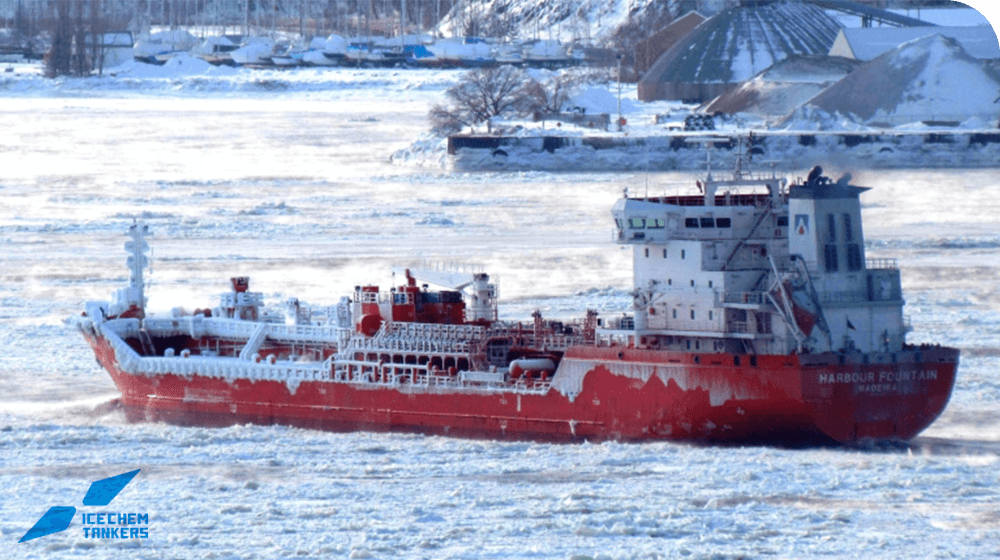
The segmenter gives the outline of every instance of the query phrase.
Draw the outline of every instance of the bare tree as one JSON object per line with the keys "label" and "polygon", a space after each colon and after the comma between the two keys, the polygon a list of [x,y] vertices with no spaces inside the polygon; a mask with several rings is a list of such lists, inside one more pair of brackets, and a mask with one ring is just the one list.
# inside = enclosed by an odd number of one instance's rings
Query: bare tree
{"label": "bare tree", "polygon": [[67,2],[56,2],[57,14],[51,47],[45,57],[45,75],[50,78],[68,74],[72,71],[72,26],[69,13],[69,6]]}
{"label": "bare tree", "polygon": [[468,114],[455,107],[441,104],[434,104],[430,111],[428,117],[432,125],[432,130],[436,133],[442,135],[457,133],[467,126],[471,126],[475,124],[469,117]]}
{"label": "bare tree", "polygon": [[526,94],[531,110],[544,113],[558,113],[562,111],[569,99],[577,91],[583,76],[580,72],[567,71],[551,74],[543,80],[530,79],[525,88]]}
{"label": "bare tree", "polygon": [[511,113],[519,113],[528,108],[526,87],[530,81],[522,70],[507,65],[494,67],[475,69],[465,74],[459,83],[447,90],[446,94],[450,102],[449,106],[435,105],[428,116],[435,130],[442,132],[450,132],[465,126],[473,126],[486,120],[488,131],[492,131],[490,118]]}
{"label": "bare tree", "polygon": [[15,46],[23,49],[29,52],[34,52],[34,43],[37,38],[38,31],[37,27],[22,3],[18,2],[16,6],[13,23],[13,39]]}
{"label": "bare tree", "polygon": [[73,55],[73,71],[76,76],[84,76],[87,71],[88,61],[88,55],[86,47],[86,34],[87,30],[84,21],[84,9],[83,0],[75,0],[72,5],[75,11],[73,35],[74,40]]}

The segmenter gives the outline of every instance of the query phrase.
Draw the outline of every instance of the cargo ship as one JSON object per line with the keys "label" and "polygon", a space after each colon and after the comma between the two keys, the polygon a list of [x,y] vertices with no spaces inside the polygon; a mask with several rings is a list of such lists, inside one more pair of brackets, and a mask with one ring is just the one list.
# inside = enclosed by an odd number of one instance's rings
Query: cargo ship
{"label": "cargo ship", "polygon": [[246,276],[234,278],[216,308],[155,314],[146,311],[147,224],[133,223],[125,245],[130,279],[108,302],[89,302],[75,322],[121,392],[120,405],[129,421],[162,421],[182,425],[279,424],[334,431],[400,431],[461,437],[547,441],[688,441],[714,444],[847,445],[910,440],[932,423],[947,405],[955,382],[959,351],[938,345],[908,345],[899,270],[895,259],[866,259],[859,196],[867,189],[824,177],[819,167],[798,181],[743,172],[737,160],[732,176],[717,180],[710,172],[688,195],[640,197],[624,194],[612,208],[614,242],[633,247],[632,307],[614,318],[587,311],[574,321],[556,321],[535,313],[530,321],[502,320],[498,315],[497,286],[483,269],[398,269],[403,281],[387,290],[363,284],[337,303],[318,307],[292,298],[277,308],[267,307]]}

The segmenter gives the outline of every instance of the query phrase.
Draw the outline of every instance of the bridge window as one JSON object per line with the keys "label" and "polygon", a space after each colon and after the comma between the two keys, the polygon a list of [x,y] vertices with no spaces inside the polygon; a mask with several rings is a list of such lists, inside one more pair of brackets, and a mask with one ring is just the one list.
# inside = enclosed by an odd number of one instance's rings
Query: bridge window
{"label": "bridge window", "polygon": [[713,315],[714,315],[712,310],[711,309],[708,313],[708,318],[709,320],[713,320]]}
{"label": "bridge window", "polygon": [[714,228],[715,226],[713,217],[700,217],[700,228]]}
{"label": "bridge window", "polygon": [[844,239],[847,243],[853,241],[853,235],[851,215],[846,212],[843,216],[844,232]]}
{"label": "bridge window", "polygon": [[828,242],[836,242],[836,231],[835,216],[832,214],[828,214],[827,217],[828,226],[827,239]]}
{"label": "bridge window", "polygon": [[624,229],[624,225],[622,220],[618,218],[615,219],[616,226],[617,224],[618,229]]}
{"label": "bridge window", "polygon": [[662,255],[665,260],[667,257],[667,249],[663,249],[662,251]]}
{"label": "bridge window", "polygon": [[850,243],[846,245],[847,253],[847,266],[849,271],[857,271],[862,269],[862,263],[861,252],[859,244],[854,243]]}
{"label": "bridge window", "polygon": [[721,228],[731,228],[731,218],[720,218],[715,219],[716,227]]}
{"label": "bridge window", "polygon": [[825,264],[827,272],[838,272],[838,263],[837,246],[833,244],[825,244]]}
{"label": "bridge window", "polygon": [[651,219],[647,220],[647,228],[654,229],[660,229],[664,228],[665,224],[665,220],[661,218]]}
{"label": "bridge window", "polygon": [[646,220],[643,218],[629,218],[629,225],[631,229],[641,229],[645,228],[645,224]]}
{"label": "bridge window", "polygon": [[690,312],[690,317],[693,321],[696,317],[696,313],[694,309],[691,309]]}
{"label": "bridge window", "polygon": [[685,250],[682,249],[681,252],[681,258],[682,260],[685,259]]}
{"label": "bridge window", "polygon": [[697,218],[685,218],[685,227],[688,228],[696,228],[699,226],[699,222]]}

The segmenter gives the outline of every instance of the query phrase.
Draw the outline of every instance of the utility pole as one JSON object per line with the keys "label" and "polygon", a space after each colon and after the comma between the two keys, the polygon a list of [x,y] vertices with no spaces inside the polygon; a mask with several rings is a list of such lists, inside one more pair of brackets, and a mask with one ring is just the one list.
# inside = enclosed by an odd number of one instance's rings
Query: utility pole
{"label": "utility pole", "polygon": [[622,131],[621,100],[621,76],[622,78],[621,70],[623,54],[621,53],[616,54],[618,71],[617,74],[618,87],[617,104],[617,111],[618,115],[617,122],[617,131]]}
{"label": "utility pole", "polygon": [[400,32],[400,44],[401,48],[405,48],[405,41],[404,37],[406,33],[405,29],[406,21],[406,0],[401,0],[400,21],[401,25]]}

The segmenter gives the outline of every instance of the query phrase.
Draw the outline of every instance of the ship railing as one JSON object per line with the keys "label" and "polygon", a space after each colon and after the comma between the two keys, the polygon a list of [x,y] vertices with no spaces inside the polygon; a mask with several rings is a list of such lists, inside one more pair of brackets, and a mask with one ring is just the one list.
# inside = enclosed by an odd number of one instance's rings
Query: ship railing
{"label": "ship railing", "polygon": [[468,383],[494,385],[500,385],[504,384],[506,380],[506,374],[502,371],[464,371],[459,373],[460,382]]}
{"label": "ship railing", "polygon": [[738,321],[726,321],[726,333],[743,334],[771,334],[771,329],[769,324],[764,322],[759,322],[755,324],[750,322]]}
{"label": "ship railing", "polygon": [[866,269],[898,269],[898,259],[894,258],[866,258]]}
{"label": "ship railing", "polygon": [[[653,239],[647,232],[666,232],[666,238],[676,240],[700,240],[704,241],[723,240],[731,240],[734,236],[726,229],[701,230],[697,229],[675,229],[653,228],[651,229],[613,229],[611,237],[613,242],[628,242],[632,241],[644,243]],[[764,240],[774,238],[763,233],[759,233],[746,238]],[[661,238],[658,234],[657,239]]]}
{"label": "ship railing", "polygon": [[720,332],[723,327],[721,320],[690,320],[672,319],[674,320],[659,321],[651,320],[648,324],[647,330],[640,333],[656,331],[695,332]]}
{"label": "ship railing", "polygon": [[361,336],[354,336],[344,347],[344,353],[349,353],[353,351],[365,351],[370,350],[375,351],[398,352],[429,354],[468,354],[471,346],[465,342],[445,340],[419,339],[411,340],[395,338],[368,338]]}
{"label": "ship railing", "polygon": [[727,326],[726,332],[730,333],[749,334],[750,332],[750,325],[748,322],[728,321]]}
{"label": "ship railing", "polygon": [[102,331],[108,332],[112,332],[123,338],[137,337],[140,331],[140,324],[139,319],[114,319],[106,321],[100,324]]}
{"label": "ship railing", "polygon": [[440,374],[429,373],[418,380],[417,385],[425,385],[431,387],[454,388],[460,387],[462,385],[459,378]]}
{"label": "ship railing", "polygon": [[450,374],[434,369],[430,369],[427,365],[387,363],[365,360],[335,359],[330,366],[332,373],[331,380],[335,382],[369,385],[379,385],[429,387],[448,389],[471,389],[502,392],[514,391],[527,394],[544,394],[552,384],[548,381],[528,380],[522,378],[513,383],[507,382],[505,371],[463,371],[456,374]]}
{"label": "ship railing", "polygon": [[606,332],[598,332],[595,344],[600,347],[631,346],[635,340],[635,335],[633,331],[627,330],[628,331]]}
{"label": "ship railing", "polygon": [[135,372],[147,374],[172,374],[182,376],[198,376],[231,379],[265,380],[299,382],[306,381],[324,381],[330,379],[330,370],[324,363],[316,362],[301,364],[293,362],[259,363],[240,361],[230,358],[192,356],[187,358],[142,357]]}
{"label": "ship railing", "polygon": [[[205,319],[202,315],[165,318],[147,318],[142,321],[146,330],[160,336],[170,336],[185,335],[197,338],[206,335],[242,340],[250,338],[260,323],[227,319]],[[211,326],[205,324],[210,322]]]}
{"label": "ship railing", "polygon": [[372,338],[398,338],[444,340],[470,340],[481,337],[485,330],[483,326],[467,325],[458,325],[427,323],[393,322],[385,322],[383,329]]}
{"label": "ship railing", "polygon": [[139,331],[139,324],[137,319],[116,319],[100,324],[99,329],[102,334],[114,351],[120,369],[127,372],[138,372],[141,356],[124,341],[123,337],[137,336]]}
{"label": "ship railing", "polygon": [[343,359],[339,358],[331,361],[332,381],[365,384],[398,385],[405,383],[414,383],[420,378],[427,375],[428,370],[427,365],[389,363],[360,360]]}
{"label": "ship railing", "polygon": [[[266,337],[273,340],[283,342],[317,342],[340,343],[351,334],[352,330],[334,326],[294,325],[273,324],[266,323]],[[246,336],[246,326],[240,325],[241,321],[229,319],[206,321],[207,331],[211,335],[223,337],[227,334],[237,331],[241,337]],[[247,326],[251,327],[250,333],[252,336],[256,323],[250,322]]]}
{"label": "ship railing", "polygon": [[173,318],[148,318],[144,320],[144,327],[160,336],[187,335],[197,338],[209,336],[235,340],[249,340],[257,334],[261,325],[265,326],[264,337],[281,342],[322,342],[342,345],[351,334],[353,330],[329,325],[289,325],[219,318],[204,318],[199,315]]}
{"label": "ship railing", "polygon": [[513,388],[518,392],[537,394],[543,394],[547,392],[551,386],[551,381],[529,380],[524,378],[520,378],[513,384]]}
{"label": "ship railing", "polygon": [[537,348],[563,349],[570,346],[587,344],[583,334],[566,334],[540,333],[538,337],[531,326],[515,328],[497,325],[484,332],[483,339],[494,338],[511,338],[522,339],[526,345]]}
{"label": "ship railing", "polygon": [[761,304],[765,303],[764,292],[735,292],[725,291],[722,298],[724,303],[734,303],[757,304]]}
{"label": "ship railing", "polygon": [[114,351],[119,368],[123,371],[131,374],[154,375],[172,374],[182,376],[191,376],[195,375],[228,379],[241,378],[275,380],[293,382],[299,382],[313,380],[329,380],[330,362],[278,362],[274,364],[265,362],[259,363],[224,357],[185,356],[171,357],[143,357],[126,343],[122,336],[134,336],[139,332],[137,320],[130,320],[135,322],[134,327],[119,325],[115,328],[102,328],[102,333]]}
{"label": "ship railing", "polygon": [[548,350],[556,350],[565,349],[570,346],[583,344],[583,338],[579,336],[565,335],[545,335],[538,337],[531,335],[526,337],[528,344],[532,347],[543,351]]}

